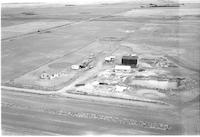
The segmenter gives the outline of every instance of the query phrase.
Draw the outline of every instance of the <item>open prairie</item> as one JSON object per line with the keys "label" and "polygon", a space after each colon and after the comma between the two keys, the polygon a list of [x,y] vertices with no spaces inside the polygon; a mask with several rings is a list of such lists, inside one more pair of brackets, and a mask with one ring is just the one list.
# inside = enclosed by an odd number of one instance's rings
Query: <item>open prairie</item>
{"label": "open prairie", "polygon": [[[3,134],[26,135],[68,135],[99,134],[160,134],[164,135],[173,134],[200,134],[199,100],[200,92],[199,84],[200,60],[200,27],[200,3],[179,3],[179,6],[167,5],[169,1],[164,1],[160,0],[150,1],[145,0],[142,2],[132,2],[108,4],[84,5],[69,5],[65,4],[53,5],[52,4],[27,6],[22,4],[21,6],[10,6],[2,5],[1,20],[2,24],[1,51],[1,85],[12,89],[2,89],[2,126]],[[152,89],[152,83],[149,89],[145,87],[132,87],[127,94],[113,94],[107,92],[113,85],[102,88],[90,90],[91,83],[102,78],[98,75],[105,73],[115,65],[103,63],[105,57],[112,55],[118,57],[115,63],[120,64],[122,55],[137,54],[139,57],[139,65],[146,65],[145,72],[140,72],[134,69],[134,75],[152,76],[171,76],[186,79],[186,86],[181,89],[164,90],[157,88]],[[148,63],[142,62],[142,58],[147,59],[151,57],[159,57],[166,59],[172,63],[175,67],[165,67],[161,68],[148,66]],[[92,66],[87,70],[72,70],[70,66],[79,64],[88,58],[92,60]],[[57,73],[62,72],[62,77],[49,80],[45,80],[40,77],[43,72],[48,73]],[[108,100],[117,98],[115,103],[101,101],[97,101],[99,97]],[[36,91],[50,95],[43,95],[28,93],[22,93],[26,90],[32,92]],[[82,83],[86,83],[87,87],[72,88],[72,86]],[[125,82],[133,85],[134,80],[131,76]],[[121,98],[131,103],[119,103]],[[80,92],[87,95],[78,95],[72,96]],[[117,76],[112,79],[111,74],[110,78],[114,81]],[[133,97],[132,102],[129,96]],[[94,100],[89,100],[90,96]]]}

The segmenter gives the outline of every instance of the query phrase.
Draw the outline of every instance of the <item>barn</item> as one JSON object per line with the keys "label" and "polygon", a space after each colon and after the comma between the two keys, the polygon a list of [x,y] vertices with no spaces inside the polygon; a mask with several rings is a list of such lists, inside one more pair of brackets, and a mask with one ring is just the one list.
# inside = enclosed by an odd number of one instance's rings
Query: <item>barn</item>
{"label": "barn", "polygon": [[122,65],[128,65],[134,67],[136,67],[138,60],[138,56],[134,55],[129,55],[131,56],[123,56],[122,59]]}

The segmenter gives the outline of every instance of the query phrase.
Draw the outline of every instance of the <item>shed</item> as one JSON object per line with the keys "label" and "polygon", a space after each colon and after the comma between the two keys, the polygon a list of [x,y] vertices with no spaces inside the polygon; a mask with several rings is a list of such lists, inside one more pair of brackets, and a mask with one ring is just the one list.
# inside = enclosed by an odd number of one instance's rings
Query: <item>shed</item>
{"label": "shed", "polygon": [[110,62],[115,60],[115,56],[107,56],[109,57],[105,57],[105,62]]}
{"label": "shed", "polygon": [[107,57],[105,57],[105,62],[110,62],[111,60],[111,58]]}
{"label": "shed", "polygon": [[71,69],[76,70],[80,69],[79,68],[79,65],[73,65],[72,64]]}
{"label": "shed", "polygon": [[136,55],[131,55],[129,56],[123,56],[122,59],[122,63],[123,65],[127,65],[134,66],[134,68],[137,64],[138,56]]}

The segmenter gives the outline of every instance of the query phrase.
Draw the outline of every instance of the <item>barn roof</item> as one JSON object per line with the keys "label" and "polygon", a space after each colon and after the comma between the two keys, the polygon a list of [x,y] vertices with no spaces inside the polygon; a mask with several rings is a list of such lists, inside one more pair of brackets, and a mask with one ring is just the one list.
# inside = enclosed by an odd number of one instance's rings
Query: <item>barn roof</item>
{"label": "barn roof", "polygon": [[122,59],[134,60],[139,58],[137,57],[139,56],[123,56]]}

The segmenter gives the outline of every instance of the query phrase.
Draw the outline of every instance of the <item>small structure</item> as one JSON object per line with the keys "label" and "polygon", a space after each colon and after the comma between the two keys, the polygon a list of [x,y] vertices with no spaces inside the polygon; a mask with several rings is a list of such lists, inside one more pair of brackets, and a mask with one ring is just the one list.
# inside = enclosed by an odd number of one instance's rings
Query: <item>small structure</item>
{"label": "small structure", "polygon": [[131,72],[131,66],[120,65],[116,65],[114,69],[116,73],[117,72]]}
{"label": "small structure", "polygon": [[107,57],[105,57],[105,62],[110,62],[111,60],[111,58]]}
{"label": "small structure", "polygon": [[71,69],[76,70],[80,69],[79,68],[79,65],[73,65],[72,64]]}
{"label": "small structure", "polygon": [[105,62],[111,62],[115,60],[115,56],[107,56],[109,57],[105,57]]}
{"label": "small structure", "polygon": [[122,65],[128,65],[132,67],[136,67],[138,58],[138,56],[134,54],[134,55],[127,56],[123,56],[122,59]]}

